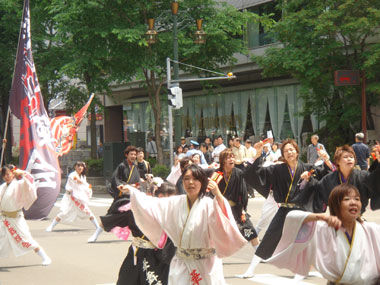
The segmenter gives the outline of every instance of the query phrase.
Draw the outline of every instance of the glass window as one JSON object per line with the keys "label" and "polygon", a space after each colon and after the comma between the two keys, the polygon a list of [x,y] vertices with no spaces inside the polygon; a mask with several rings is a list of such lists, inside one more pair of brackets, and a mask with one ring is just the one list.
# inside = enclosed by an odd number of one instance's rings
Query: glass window
{"label": "glass window", "polygon": [[283,125],[281,132],[280,139],[283,140],[289,138],[294,138],[293,131],[292,133],[290,118],[288,104],[285,104],[284,122]]}
{"label": "glass window", "polygon": [[[245,37],[247,44],[248,48],[253,48],[273,43],[276,40],[272,37],[266,32],[261,24],[255,23],[252,21],[247,24],[247,29]],[[281,12],[276,7],[276,2],[274,1],[252,7],[247,9],[247,10],[259,15],[274,13],[273,19],[277,22],[281,19]]]}
{"label": "glass window", "polygon": [[249,99],[248,104],[246,123],[244,135],[244,141],[250,137],[255,135],[253,127],[251,111],[251,105],[250,100],[252,99]]}

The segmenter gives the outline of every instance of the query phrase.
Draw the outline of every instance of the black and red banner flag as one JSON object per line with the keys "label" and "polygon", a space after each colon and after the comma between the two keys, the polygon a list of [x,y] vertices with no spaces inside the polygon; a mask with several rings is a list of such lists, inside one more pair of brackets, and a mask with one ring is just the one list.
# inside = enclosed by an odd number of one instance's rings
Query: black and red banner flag
{"label": "black and red banner flag", "polygon": [[29,0],[25,0],[20,32],[16,62],[10,97],[10,107],[13,114],[21,120],[20,141],[20,156],[19,167],[26,170],[32,174],[36,183],[38,198],[29,210],[24,212],[27,219],[39,219],[47,217],[55,202],[59,193],[61,180],[61,174],[58,160],[55,151],[54,142],[51,131],[50,124],[50,120],[44,106],[33,58],[31,41],[30,16]]}

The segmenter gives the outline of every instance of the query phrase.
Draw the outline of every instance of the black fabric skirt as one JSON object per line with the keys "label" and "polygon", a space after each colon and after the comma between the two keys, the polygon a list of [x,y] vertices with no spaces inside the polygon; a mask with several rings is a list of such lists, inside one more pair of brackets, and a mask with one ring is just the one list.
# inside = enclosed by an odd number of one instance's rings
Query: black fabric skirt
{"label": "black fabric skirt", "polygon": [[240,221],[236,221],[240,232],[244,238],[248,241],[250,241],[257,237],[258,235],[250,219],[250,216],[247,212],[246,215],[246,220],[244,223]]}
{"label": "black fabric skirt", "polygon": [[269,226],[257,249],[255,254],[263,259],[269,259],[273,254],[281,238],[284,225],[285,219],[288,213],[293,210],[301,210],[296,208],[290,208],[280,207],[277,212]]}
{"label": "black fabric skirt", "polygon": [[119,272],[118,280],[116,284],[119,285],[139,285],[160,284],[157,282],[161,281],[161,284],[168,284],[169,266],[171,259],[162,259],[162,250],[138,248],[136,254],[136,264],[134,264],[134,257],[135,253],[132,246],[130,246],[128,253],[121,266]]}

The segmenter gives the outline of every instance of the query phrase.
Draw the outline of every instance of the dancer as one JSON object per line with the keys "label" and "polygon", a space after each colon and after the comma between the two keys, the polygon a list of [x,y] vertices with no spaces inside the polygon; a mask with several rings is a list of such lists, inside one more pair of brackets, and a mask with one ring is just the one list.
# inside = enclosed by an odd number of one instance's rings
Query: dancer
{"label": "dancer", "polygon": [[22,209],[28,210],[37,198],[36,189],[33,178],[28,172],[16,168],[14,165],[8,164],[1,168],[2,178],[4,182],[0,187],[0,218],[1,222],[0,227],[0,257],[8,257],[11,252],[17,257],[27,253],[31,250],[34,250],[42,259],[42,265],[45,266],[51,264],[51,260],[40,245],[32,237],[25,219],[23,213]]}
{"label": "dancer", "polygon": [[63,197],[60,211],[49,226],[45,230],[50,233],[58,223],[62,221],[73,222],[78,219],[83,219],[88,218],[94,224],[96,228],[95,232],[88,240],[89,243],[95,242],[100,234],[103,230],[102,228],[93,214],[88,205],[89,201],[92,196],[92,192],[91,185],[87,183],[86,176],[87,169],[86,164],[82,161],[77,161],[74,165],[74,171],[69,174],[65,188],[66,191]]}
{"label": "dancer", "polygon": [[252,246],[256,249],[259,242],[257,233],[250,219],[250,215],[247,213],[248,195],[247,186],[243,176],[243,171],[237,168],[235,164],[234,154],[231,149],[227,148],[221,152],[219,156],[220,168],[216,170],[217,174],[219,172],[223,173],[223,177],[218,184],[218,186],[222,194],[227,200],[231,207],[231,209],[240,232],[246,240],[251,242]]}
{"label": "dancer", "polygon": [[[125,208],[126,212],[125,226],[127,226],[133,235],[132,244],[129,249],[128,254],[123,262],[119,271],[119,275],[117,285],[131,284],[138,285],[161,284],[163,285],[168,283],[169,268],[170,262],[175,253],[175,247],[171,241],[163,231],[158,246],[157,247],[150,242],[149,240],[137,226],[133,215],[128,204]],[[170,183],[165,182],[158,187],[153,186],[149,192],[149,194],[160,198],[172,196],[176,194],[176,187]],[[157,283],[150,283],[152,279]]]}
{"label": "dancer", "polygon": [[287,268],[298,274],[307,275],[312,265],[328,280],[328,284],[378,284],[380,273],[380,225],[374,223],[364,222],[360,219],[362,205],[359,191],[355,186],[346,183],[336,186],[331,192],[328,203],[331,215],[325,214],[317,214],[300,211],[291,211],[286,218],[283,235],[274,255],[268,262],[282,268]]}
{"label": "dancer", "polygon": [[380,175],[379,152],[380,150],[377,146],[375,149],[377,160],[374,161],[371,171],[355,169],[356,161],[356,157],[354,149],[350,145],[345,145],[337,148],[334,157],[334,161],[337,167],[337,171],[332,172],[319,181],[305,173],[301,176],[306,180],[310,180],[306,185],[304,191],[307,192],[314,192],[315,194],[313,212],[324,212],[326,209],[328,198],[333,188],[338,185],[344,183],[348,183],[353,185],[359,190],[362,204],[362,213],[364,212],[369,202],[370,198],[372,211],[380,208],[380,191],[377,185],[380,185]]}
{"label": "dancer", "polygon": [[[300,181],[301,175],[304,171],[309,171],[314,170],[317,179],[322,178],[329,171],[332,166],[331,162],[326,159],[324,167],[315,167],[298,160],[299,150],[297,143],[291,139],[286,139],[281,146],[281,152],[286,163],[272,165],[267,167],[263,167],[263,160],[260,156],[262,152],[263,142],[259,142],[254,146],[257,150],[256,159],[254,163],[248,167],[244,175],[247,182],[267,199],[270,189],[273,189],[274,200],[281,205],[277,212],[267,230],[246,272],[238,277],[248,278],[253,277],[255,268],[259,264],[261,260],[271,257],[282,235],[282,229],[286,215],[291,211],[297,209],[304,210],[311,206],[310,199],[313,197],[308,193],[301,191],[297,185]],[[320,150],[320,154],[325,160],[327,157],[327,153]]]}
{"label": "dancer", "polygon": [[[131,198],[131,208],[135,217],[136,223],[153,244],[157,245],[161,235],[162,229],[166,232],[177,248],[176,255],[171,261],[169,275],[169,284],[173,285],[200,284],[225,284],[223,273],[222,258],[231,255],[245,245],[246,241],[239,232],[228,202],[222,195],[216,183],[209,178],[203,169],[195,165],[190,165],[185,168],[183,181],[186,194],[167,198],[160,199],[149,197],[135,188],[127,185],[121,186],[122,191],[130,192]],[[204,197],[207,190],[212,192],[215,198]]]}
{"label": "dancer", "polygon": [[[255,227],[258,236],[260,232],[267,229],[276,213],[277,213],[279,206],[276,202],[273,195],[273,190],[271,189],[262,207],[261,211],[261,215]],[[280,156],[278,160],[274,163],[270,161],[266,160],[263,165],[265,167],[275,164],[279,164],[283,163],[283,158]],[[273,144],[274,145],[277,143]]]}
{"label": "dancer", "polygon": [[152,174],[152,170],[149,162],[144,159],[144,149],[140,147],[138,148],[137,149],[136,163],[140,176],[140,178],[146,180],[146,174]]}
{"label": "dancer", "polygon": [[111,184],[108,187],[108,191],[114,198],[113,202],[109,208],[105,216],[100,216],[102,227],[107,231],[113,228],[123,224],[126,217],[126,212],[120,212],[119,209],[122,206],[129,203],[130,198],[118,189],[119,186],[125,184],[131,184],[138,187],[141,181],[139,172],[136,165],[137,150],[135,146],[128,146],[124,151],[125,158],[123,162],[119,164],[113,173],[111,180]]}

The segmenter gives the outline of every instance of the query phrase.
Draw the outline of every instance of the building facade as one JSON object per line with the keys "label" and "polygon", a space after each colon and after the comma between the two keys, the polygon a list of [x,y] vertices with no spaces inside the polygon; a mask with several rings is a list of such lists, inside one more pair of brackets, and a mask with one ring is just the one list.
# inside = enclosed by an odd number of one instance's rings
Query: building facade
{"label": "building facade", "polygon": [[[258,139],[271,129],[276,142],[289,137],[296,139],[301,146],[306,146],[311,133],[316,132],[322,124],[315,115],[302,116],[303,103],[299,93],[300,89],[299,83],[291,77],[271,78],[263,78],[259,67],[249,59],[253,55],[262,55],[267,47],[280,44],[275,42],[265,34],[264,29],[257,23],[248,23],[244,37],[249,49],[249,56],[237,54],[238,63],[231,68],[237,79],[221,81],[220,86],[211,93],[202,89],[200,83],[180,83],[183,91],[183,108],[174,111],[174,132],[175,140],[174,145],[178,144],[180,136],[191,137],[202,141],[205,136],[223,135],[226,141],[229,136],[238,136],[245,139],[253,136]],[[114,88],[112,98],[106,98],[106,113],[104,126],[105,134],[105,142],[112,142],[123,141],[135,144],[135,136],[142,136],[146,137],[153,134],[154,118],[146,93],[134,83]],[[269,0],[230,0],[229,3],[240,9],[245,9],[257,13],[266,13],[273,12],[278,20],[282,15],[274,9],[275,3]],[[163,126],[161,132],[164,150],[169,148],[167,108],[164,107],[162,117]],[[379,130],[380,124],[379,119],[375,117],[375,124]],[[376,132],[368,131],[369,138],[376,136]],[[225,72],[230,71],[231,67],[225,66]],[[379,112],[377,108],[373,108],[373,112]],[[167,102],[163,102],[163,106],[167,106]]]}

